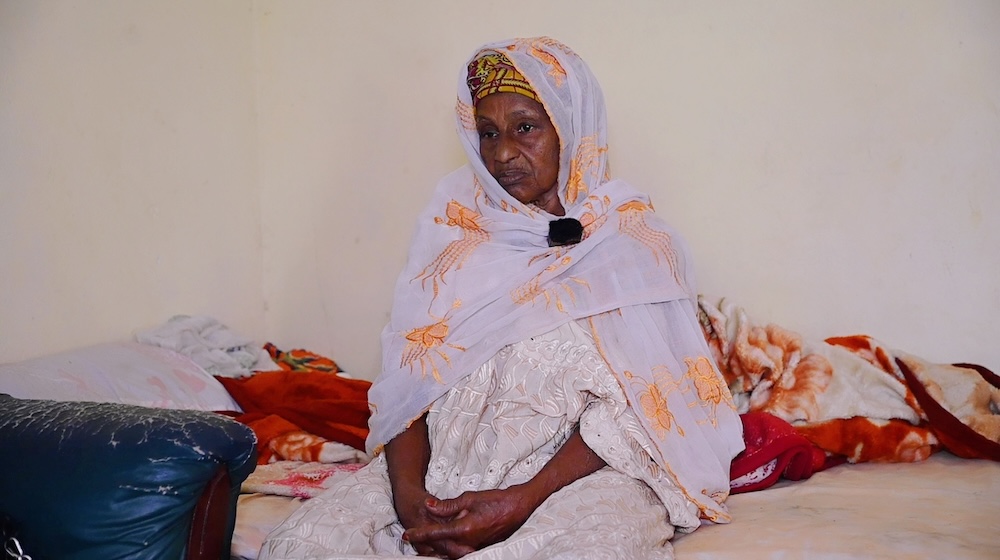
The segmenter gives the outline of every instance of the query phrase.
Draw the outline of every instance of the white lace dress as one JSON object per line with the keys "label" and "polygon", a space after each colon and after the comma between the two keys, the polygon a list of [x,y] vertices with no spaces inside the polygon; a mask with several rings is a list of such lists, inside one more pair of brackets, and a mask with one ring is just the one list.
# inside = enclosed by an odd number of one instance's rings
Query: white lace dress
{"label": "white lace dress", "polygon": [[[610,465],[569,485],[549,497],[517,532],[506,540],[465,557],[471,560],[518,559],[670,559],[675,525],[689,530],[698,526],[698,511],[663,471],[652,464],[647,436],[627,405],[621,389],[584,329],[572,322],[545,334],[504,348],[469,377],[465,385],[453,389],[432,405],[427,418],[432,453],[426,480],[427,491],[440,498],[452,498],[465,491],[501,488],[527,481],[538,472],[579,424],[583,440]],[[380,456],[347,480],[306,502],[265,540],[259,560],[390,558],[416,555],[412,547],[400,539],[403,532],[393,507],[384,456]]]}

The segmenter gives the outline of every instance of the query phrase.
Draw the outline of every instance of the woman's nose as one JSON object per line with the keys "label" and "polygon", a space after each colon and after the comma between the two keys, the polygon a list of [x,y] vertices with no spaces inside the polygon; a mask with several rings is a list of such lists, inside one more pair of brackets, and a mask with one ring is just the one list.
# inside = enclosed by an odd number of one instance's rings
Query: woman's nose
{"label": "woman's nose", "polygon": [[519,152],[515,143],[507,134],[501,134],[498,138],[496,147],[495,158],[498,162],[505,163],[511,161],[516,158]]}

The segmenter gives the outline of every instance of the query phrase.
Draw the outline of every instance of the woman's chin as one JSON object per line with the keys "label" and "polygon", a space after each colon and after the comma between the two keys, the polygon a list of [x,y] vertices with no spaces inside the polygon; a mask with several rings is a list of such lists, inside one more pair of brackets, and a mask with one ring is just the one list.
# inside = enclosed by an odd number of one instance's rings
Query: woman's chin
{"label": "woman's chin", "polygon": [[535,201],[530,197],[525,195],[523,189],[520,189],[517,184],[513,185],[505,186],[501,185],[507,193],[520,202],[524,204],[531,204]]}

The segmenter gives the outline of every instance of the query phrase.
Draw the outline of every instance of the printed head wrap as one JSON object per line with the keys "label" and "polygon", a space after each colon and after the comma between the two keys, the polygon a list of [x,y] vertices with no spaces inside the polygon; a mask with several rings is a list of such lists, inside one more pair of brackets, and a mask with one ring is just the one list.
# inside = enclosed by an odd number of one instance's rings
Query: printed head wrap
{"label": "printed head wrap", "polygon": [[510,92],[524,95],[538,102],[538,97],[528,81],[504,54],[496,51],[485,51],[468,65],[468,76],[467,81],[474,104],[488,95],[500,92]]}

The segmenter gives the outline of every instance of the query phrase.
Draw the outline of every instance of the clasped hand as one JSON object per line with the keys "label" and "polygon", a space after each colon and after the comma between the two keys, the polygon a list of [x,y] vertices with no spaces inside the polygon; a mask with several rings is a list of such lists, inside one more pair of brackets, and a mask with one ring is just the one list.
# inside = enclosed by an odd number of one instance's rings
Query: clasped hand
{"label": "clasped hand", "polygon": [[428,495],[406,515],[407,519],[400,515],[400,520],[406,529],[403,536],[421,555],[455,559],[487,546],[504,540],[520,528],[539,504],[539,500],[529,492],[525,486],[514,486],[504,489],[466,492],[453,499],[438,499]]}

